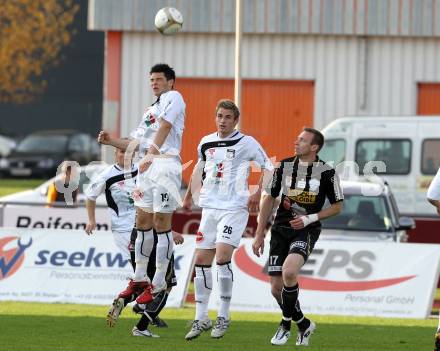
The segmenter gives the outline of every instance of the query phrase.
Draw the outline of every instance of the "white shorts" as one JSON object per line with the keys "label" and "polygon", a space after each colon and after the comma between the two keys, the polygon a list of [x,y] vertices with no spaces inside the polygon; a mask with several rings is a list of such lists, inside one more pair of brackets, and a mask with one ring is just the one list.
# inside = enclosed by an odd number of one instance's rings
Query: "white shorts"
{"label": "white shorts", "polygon": [[157,213],[172,213],[183,204],[180,194],[182,175],[182,167],[180,159],[176,157],[171,158],[155,158],[146,172],[138,174],[137,179],[137,186],[142,193],[141,197],[134,200],[134,205],[143,209],[151,210]]}
{"label": "white shorts", "polygon": [[202,211],[202,216],[196,240],[196,248],[201,249],[212,249],[216,247],[216,243],[220,242],[228,244],[234,247],[238,247],[241,238],[247,226],[249,215],[247,209],[233,210],[234,211],[205,208]]}
{"label": "white shorts", "polygon": [[124,259],[129,260],[131,259],[129,248],[130,242],[131,232],[132,230],[125,232],[120,232],[112,231],[114,241],[121,254]]}

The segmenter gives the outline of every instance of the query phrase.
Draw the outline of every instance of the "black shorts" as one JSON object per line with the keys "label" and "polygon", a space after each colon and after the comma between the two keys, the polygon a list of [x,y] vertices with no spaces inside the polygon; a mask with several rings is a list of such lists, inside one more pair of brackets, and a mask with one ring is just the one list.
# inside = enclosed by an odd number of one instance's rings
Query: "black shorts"
{"label": "black shorts", "polygon": [[271,230],[271,235],[269,256],[268,269],[268,274],[273,276],[282,275],[282,266],[288,254],[295,253],[301,255],[306,262],[314,247],[319,237],[321,231],[321,227],[312,227],[297,231],[290,228],[278,226],[273,226]]}
{"label": "black shorts", "polygon": [[[151,281],[153,279],[156,269],[156,249],[158,240],[156,232],[153,232],[154,238],[154,244],[152,252],[151,252],[147,268],[147,275]],[[172,254],[167,271],[166,275],[166,279],[167,287],[177,286],[177,281],[175,273],[174,262],[174,254]],[[131,234],[130,241],[130,251],[134,251],[135,243],[137,235],[137,231],[133,230]]]}

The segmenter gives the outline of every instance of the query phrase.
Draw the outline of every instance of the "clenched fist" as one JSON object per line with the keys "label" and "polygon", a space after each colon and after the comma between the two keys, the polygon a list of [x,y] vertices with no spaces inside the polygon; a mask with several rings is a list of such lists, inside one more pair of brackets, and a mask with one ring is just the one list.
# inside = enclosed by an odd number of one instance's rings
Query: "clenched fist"
{"label": "clenched fist", "polygon": [[110,140],[111,140],[109,133],[104,131],[100,131],[99,135],[98,136],[98,143],[105,145],[106,145],[110,144]]}

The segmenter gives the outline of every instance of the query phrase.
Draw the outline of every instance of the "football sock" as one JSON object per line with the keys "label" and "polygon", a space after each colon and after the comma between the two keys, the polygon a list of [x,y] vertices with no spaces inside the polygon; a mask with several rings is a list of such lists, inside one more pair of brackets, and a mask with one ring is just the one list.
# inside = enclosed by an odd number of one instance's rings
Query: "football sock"
{"label": "football sock", "polygon": [[195,265],[195,270],[196,274],[194,280],[196,311],[195,320],[204,320],[208,319],[208,304],[210,296],[212,289],[212,267],[209,265]]}
{"label": "football sock", "polygon": [[154,244],[154,240],[153,231],[151,227],[150,229],[146,230],[137,230],[138,234],[135,243],[135,260],[136,266],[134,278],[134,281],[145,281],[147,277],[147,269],[150,255],[152,251]]}
{"label": "football sock", "polygon": [[137,324],[137,328],[142,331],[147,329],[149,324],[158,316],[161,311],[165,306],[169,295],[168,291],[162,291],[161,293],[157,294],[153,300],[147,304],[144,312],[143,313],[141,318]]}
{"label": "football sock", "polygon": [[310,325],[310,320],[305,317],[300,307],[299,299],[298,301],[297,299],[295,306],[293,314],[292,320],[296,323],[299,330],[303,330],[307,329]]}
{"label": "football sock", "polygon": [[138,330],[142,331],[147,330],[150,322],[149,318],[144,314],[143,314],[140,319],[136,325],[136,328],[137,326]]}
{"label": "football sock", "polygon": [[133,270],[134,273],[136,270],[135,254],[135,252],[134,251],[130,251],[130,262],[132,266]]}
{"label": "football sock", "polygon": [[293,316],[295,307],[298,297],[298,292],[299,288],[297,283],[291,287],[284,286],[282,290],[282,310],[283,318],[281,323],[285,329],[290,330],[291,321]]}
{"label": "football sock", "polygon": [[157,234],[158,240],[156,250],[156,271],[152,282],[153,286],[161,285],[165,282],[165,278],[169,263],[172,255],[173,249],[173,241],[172,234],[171,230],[164,232],[158,232]]}
{"label": "football sock", "polygon": [[280,324],[281,325],[283,326],[285,330],[289,330],[290,332],[291,326],[291,318],[287,318],[283,316],[281,321]]}
{"label": "football sock", "polygon": [[137,229],[133,227],[130,239],[129,247],[130,257],[130,262],[133,268],[133,272],[135,272],[136,268],[135,255],[135,243],[137,236]]}
{"label": "football sock", "polygon": [[219,288],[220,302],[218,316],[229,320],[229,312],[232,293],[233,281],[233,273],[231,267],[231,262],[229,261],[221,264],[217,263],[217,276]]}

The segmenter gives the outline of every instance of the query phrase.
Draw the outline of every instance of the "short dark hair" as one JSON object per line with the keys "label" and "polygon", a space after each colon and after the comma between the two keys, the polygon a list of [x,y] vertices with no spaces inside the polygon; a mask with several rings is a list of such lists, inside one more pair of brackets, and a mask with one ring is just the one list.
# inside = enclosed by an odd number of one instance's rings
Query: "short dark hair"
{"label": "short dark hair", "polygon": [[314,145],[318,145],[318,148],[317,153],[320,151],[324,143],[324,138],[323,134],[319,131],[313,128],[308,127],[304,127],[303,130],[303,131],[308,132],[313,134],[313,138],[311,144]]}
{"label": "short dark hair", "polygon": [[176,79],[176,77],[174,69],[167,64],[163,63],[158,63],[151,67],[150,71],[150,75],[153,73],[164,73],[165,77],[166,77],[167,81]]}
{"label": "short dark hair", "polygon": [[238,119],[240,115],[240,113],[239,109],[235,103],[231,100],[227,99],[221,99],[217,104],[216,108],[216,112],[221,108],[233,111],[234,117],[236,119]]}

